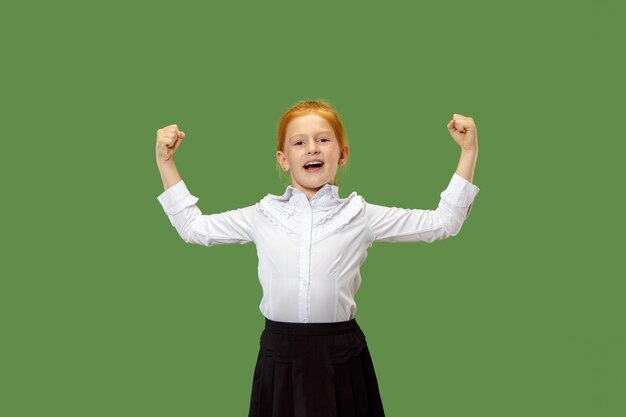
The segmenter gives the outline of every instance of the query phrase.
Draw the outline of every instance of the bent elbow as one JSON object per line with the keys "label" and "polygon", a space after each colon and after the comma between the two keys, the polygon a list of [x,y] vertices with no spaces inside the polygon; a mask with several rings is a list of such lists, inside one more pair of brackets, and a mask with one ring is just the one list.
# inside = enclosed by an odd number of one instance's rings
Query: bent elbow
{"label": "bent elbow", "polygon": [[178,234],[183,241],[188,244],[192,244],[191,228],[189,227],[185,227],[177,229]]}
{"label": "bent elbow", "polygon": [[194,223],[202,221],[202,216],[198,215],[189,218],[183,223],[179,225],[176,229],[180,237],[185,243],[189,244],[200,245],[209,247],[214,245],[214,243],[209,237],[200,232],[199,226]]}
{"label": "bent elbow", "polygon": [[445,230],[444,239],[457,236],[459,233],[462,227],[463,222],[459,222],[449,221],[444,229]]}
{"label": "bent elbow", "polygon": [[439,233],[435,234],[433,240],[444,240],[453,237],[457,236],[462,228],[464,221],[464,216],[458,215],[460,214],[452,210],[445,213],[445,215],[442,226],[439,231]]}

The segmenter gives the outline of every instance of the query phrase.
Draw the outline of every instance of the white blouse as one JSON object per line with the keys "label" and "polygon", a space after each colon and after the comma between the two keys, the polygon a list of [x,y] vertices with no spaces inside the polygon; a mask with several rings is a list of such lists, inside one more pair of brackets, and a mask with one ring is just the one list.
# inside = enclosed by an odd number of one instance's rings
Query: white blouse
{"label": "white blouse", "polygon": [[310,201],[303,192],[289,184],[282,196],[268,194],[255,205],[213,214],[203,214],[196,205],[198,198],[190,194],[183,180],[164,191],[157,198],[181,238],[188,243],[208,246],[255,242],[258,258],[258,276],[263,292],[259,310],[265,317],[275,321],[309,323],[346,321],[354,318],[356,310],[355,295],[361,283],[360,268],[367,256],[367,249],[375,242],[431,242],[457,235],[470,212],[473,200],[479,191],[477,186],[454,173],[448,186],[440,195],[441,199],[436,210],[408,209],[370,204],[355,192],[343,199],[339,197],[337,185],[325,184]]}

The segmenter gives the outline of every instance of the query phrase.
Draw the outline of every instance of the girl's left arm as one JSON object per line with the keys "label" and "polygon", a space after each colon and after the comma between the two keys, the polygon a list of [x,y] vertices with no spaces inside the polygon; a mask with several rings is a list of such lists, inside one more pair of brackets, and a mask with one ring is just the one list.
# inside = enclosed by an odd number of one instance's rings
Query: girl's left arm
{"label": "girl's left arm", "polygon": [[478,153],[477,132],[475,123],[473,117],[468,117],[458,114],[454,114],[452,119],[447,125],[450,134],[461,149],[461,155],[459,163],[455,172],[468,181],[473,183],[473,177]]}
{"label": "girl's left arm", "polygon": [[462,150],[459,162],[456,171],[456,173],[468,181],[473,183],[473,177],[475,169],[478,152],[477,148],[476,150]]}
{"label": "girl's left arm", "polygon": [[448,124],[448,130],[455,141],[461,148],[461,157],[455,173],[451,179],[449,185],[440,195],[441,199],[436,210],[410,209],[383,206],[366,203],[366,214],[372,242],[431,242],[444,239],[458,234],[471,209],[475,197],[480,189],[472,182],[478,153],[476,128],[473,118],[454,113],[453,119]]}

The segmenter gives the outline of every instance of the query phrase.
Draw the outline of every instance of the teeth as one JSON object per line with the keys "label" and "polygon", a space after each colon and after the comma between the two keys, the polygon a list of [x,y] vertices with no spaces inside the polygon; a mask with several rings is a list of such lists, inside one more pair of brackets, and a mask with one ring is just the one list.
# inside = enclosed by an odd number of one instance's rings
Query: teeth
{"label": "teeth", "polygon": [[306,167],[310,166],[315,165],[321,166],[322,164],[322,162],[310,162],[305,165],[305,167]]}

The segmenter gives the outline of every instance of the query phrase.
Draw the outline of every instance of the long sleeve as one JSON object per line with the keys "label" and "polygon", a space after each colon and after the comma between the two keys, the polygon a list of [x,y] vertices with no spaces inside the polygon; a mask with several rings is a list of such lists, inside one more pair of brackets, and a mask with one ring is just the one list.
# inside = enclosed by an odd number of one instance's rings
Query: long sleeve
{"label": "long sleeve", "polygon": [[447,188],[440,195],[441,199],[436,210],[409,209],[389,207],[366,203],[366,214],[372,242],[425,242],[430,243],[436,240],[442,240],[458,234],[464,222],[469,215],[473,201],[480,189],[472,183],[455,173],[454,173]]}
{"label": "long sleeve", "polygon": [[228,244],[242,244],[254,241],[253,227],[254,223],[255,205],[247,207],[214,214],[204,215],[196,205],[198,198],[190,194],[183,180],[172,186],[157,197],[170,221],[182,239],[188,243],[209,246]]}

